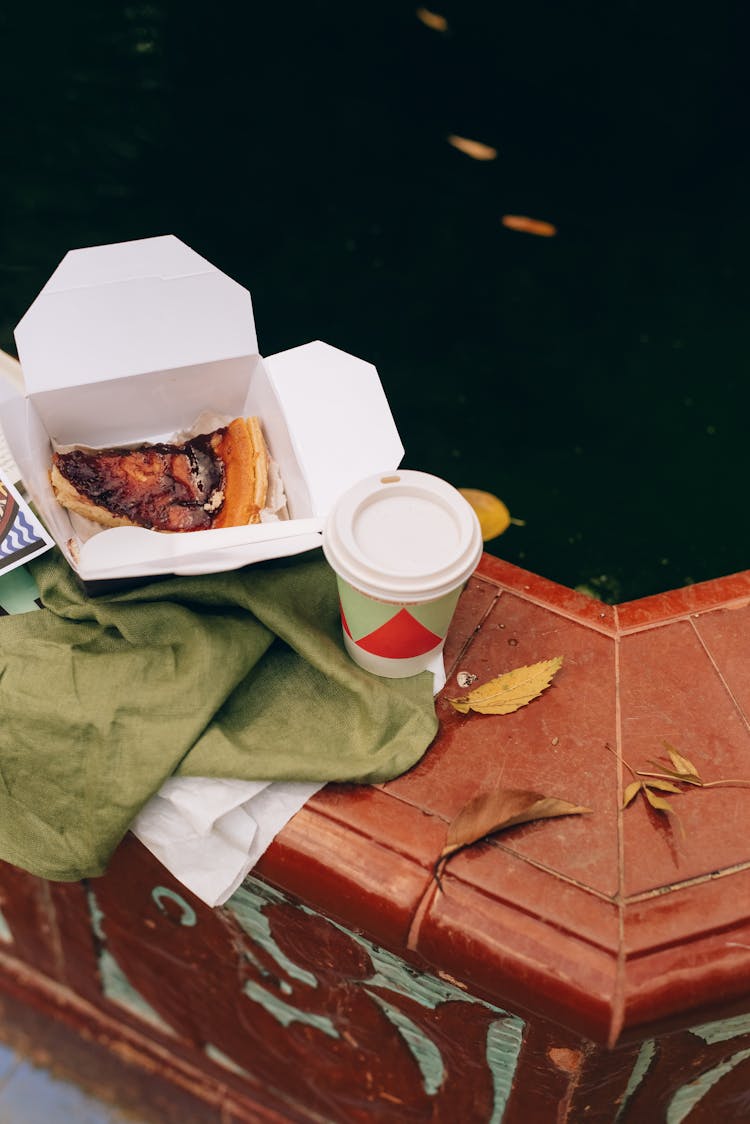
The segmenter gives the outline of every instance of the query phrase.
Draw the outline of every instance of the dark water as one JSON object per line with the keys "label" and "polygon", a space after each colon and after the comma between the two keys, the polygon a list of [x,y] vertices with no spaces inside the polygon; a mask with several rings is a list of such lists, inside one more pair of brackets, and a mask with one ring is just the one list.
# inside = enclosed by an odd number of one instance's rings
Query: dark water
{"label": "dark water", "polygon": [[[447,35],[425,28],[411,3],[154,4],[84,2],[0,8],[0,152],[0,347],[12,349],[12,327],[68,248],[173,232],[251,289],[265,355],[318,337],[376,363],[408,451],[405,463],[499,495],[527,525],[513,528],[487,548],[544,576],[620,601],[750,566],[746,509],[750,384],[747,46],[750,18],[743,3],[477,3],[427,4],[449,20]],[[550,239],[508,231],[499,220],[507,212],[553,221],[560,233]],[[495,161],[476,162],[445,143],[449,133],[478,139],[498,149]]]}

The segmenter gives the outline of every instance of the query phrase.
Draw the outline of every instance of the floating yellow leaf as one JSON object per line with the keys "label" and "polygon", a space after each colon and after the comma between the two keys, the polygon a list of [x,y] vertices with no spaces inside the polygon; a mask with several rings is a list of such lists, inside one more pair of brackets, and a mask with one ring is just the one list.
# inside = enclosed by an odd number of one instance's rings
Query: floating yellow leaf
{"label": "floating yellow leaf", "polygon": [[497,497],[489,492],[468,488],[460,488],[459,491],[471,506],[477,515],[480,524],[483,540],[487,541],[496,537],[503,533],[512,522],[510,513],[506,505]]}
{"label": "floating yellow leaf", "polygon": [[447,139],[448,143],[471,158],[481,161],[485,161],[494,160],[497,156],[497,151],[496,149],[481,142],[471,139],[456,135],[449,135]]}
{"label": "floating yellow leaf", "polygon": [[467,713],[471,710],[479,713],[499,715],[511,713],[526,705],[541,694],[548,686],[552,679],[563,663],[563,656],[558,657],[514,669],[503,674],[475,689],[465,696],[448,700],[455,709],[461,713]]}
{"label": "floating yellow leaf", "polygon": [[433,30],[444,32],[448,30],[448,23],[445,17],[437,13],[431,11],[423,7],[416,9],[416,16],[424,25]]}
{"label": "floating yellow leaf", "polygon": [[552,223],[542,220],[537,220],[527,216],[507,214],[502,216],[501,222],[506,228],[520,232],[524,232],[543,237],[554,237],[557,233],[557,229]]}
{"label": "floating yellow leaf", "polygon": [[571,815],[589,813],[591,809],[573,804],[565,800],[526,790],[499,788],[491,792],[480,794],[466,803],[449,825],[446,841],[438,860],[435,871],[437,877],[440,869],[452,854],[490,835],[513,826],[542,819]]}

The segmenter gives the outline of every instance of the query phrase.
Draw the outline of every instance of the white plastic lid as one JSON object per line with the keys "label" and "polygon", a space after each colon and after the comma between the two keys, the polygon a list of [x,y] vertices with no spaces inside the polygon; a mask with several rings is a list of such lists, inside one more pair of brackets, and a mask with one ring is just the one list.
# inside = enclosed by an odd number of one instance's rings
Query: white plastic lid
{"label": "white plastic lid", "polygon": [[437,477],[417,471],[399,470],[365,478],[339,498],[328,518],[323,537],[323,549],[328,562],[339,576],[365,594],[386,600],[425,601],[440,597],[461,585],[476,568],[482,554],[482,538],[478,520],[472,508],[456,489]]}

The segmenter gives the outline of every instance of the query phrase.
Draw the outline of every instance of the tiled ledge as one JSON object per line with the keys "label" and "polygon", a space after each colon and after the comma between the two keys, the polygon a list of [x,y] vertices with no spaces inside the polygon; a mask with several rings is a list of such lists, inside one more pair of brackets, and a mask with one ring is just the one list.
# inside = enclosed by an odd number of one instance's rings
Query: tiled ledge
{"label": "tiled ledge", "polygon": [[[676,798],[679,821],[652,810],[640,799],[623,812],[622,793],[631,776],[624,763],[644,769],[666,740],[695,762],[706,780],[750,777],[750,571],[612,608],[485,554],[460,603],[446,650],[449,681],[437,704],[441,733],[417,767],[389,784],[369,789],[329,785],[283,831],[258,867],[262,877],[437,974],[446,974],[495,1004],[542,1016],[605,1044],[733,1012],[750,1004],[750,788],[693,789]],[[470,797],[499,784],[543,792],[589,806],[593,814],[523,825],[452,858],[439,892],[431,875],[451,818]],[[485,680],[508,669],[563,654],[564,666],[541,698],[511,716],[458,715],[446,700],[460,692],[455,676],[464,669]]]}

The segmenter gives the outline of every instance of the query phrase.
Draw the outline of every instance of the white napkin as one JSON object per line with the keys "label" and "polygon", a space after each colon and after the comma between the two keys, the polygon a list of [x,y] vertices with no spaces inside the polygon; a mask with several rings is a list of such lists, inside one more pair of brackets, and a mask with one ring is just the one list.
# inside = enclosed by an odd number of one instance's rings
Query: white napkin
{"label": "white napkin", "polygon": [[[130,827],[135,835],[178,880],[205,903],[213,907],[223,904],[237,889],[280,830],[323,784],[313,782],[257,782],[226,779],[172,777],[164,783],[158,793],[143,808]],[[434,677],[434,694],[445,685],[444,661],[441,651],[428,666]]]}
{"label": "white napkin", "polygon": [[249,782],[208,778],[170,778],[137,816],[131,829],[140,840],[178,880],[209,906],[219,906],[232,895],[269,845],[276,834],[320,787],[320,783],[288,782]]}

